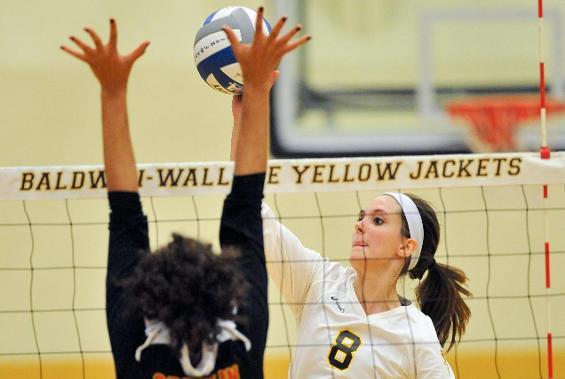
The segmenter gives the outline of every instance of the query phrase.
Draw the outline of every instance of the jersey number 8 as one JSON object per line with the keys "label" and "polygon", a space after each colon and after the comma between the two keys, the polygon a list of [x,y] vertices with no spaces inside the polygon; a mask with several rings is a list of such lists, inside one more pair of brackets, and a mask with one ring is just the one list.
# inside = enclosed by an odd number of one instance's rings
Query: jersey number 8
{"label": "jersey number 8", "polygon": [[347,369],[352,361],[353,354],[359,347],[361,343],[360,337],[347,330],[340,332],[340,333],[336,339],[336,344],[332,346],[328,356],[329,363],[333,366],[341,370]]}

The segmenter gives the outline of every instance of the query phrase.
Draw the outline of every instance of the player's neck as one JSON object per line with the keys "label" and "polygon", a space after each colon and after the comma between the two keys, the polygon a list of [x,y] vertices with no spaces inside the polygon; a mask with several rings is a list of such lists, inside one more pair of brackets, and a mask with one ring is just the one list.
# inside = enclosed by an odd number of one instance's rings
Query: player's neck
{"label": "player's neck", "polygon": [[397,275],[392,275],[389,273],[378,273],[374,272],[367,274],[358,273],[354,286],[357,297],[367,315],[384,312],[397,307],[401,306],[396,289]]}

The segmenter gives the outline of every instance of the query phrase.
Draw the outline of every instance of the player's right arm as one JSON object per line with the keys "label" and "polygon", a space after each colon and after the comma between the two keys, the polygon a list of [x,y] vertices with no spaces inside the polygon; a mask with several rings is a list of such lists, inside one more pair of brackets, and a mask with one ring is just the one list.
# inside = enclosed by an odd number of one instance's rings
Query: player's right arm
{"label": "player's right arm", "polygon": [[120,55],[117,50],[117,27],[113,18],[110,22],[110,39],[105,45],[96,32],[90,28],[84,28],[94,42],[94,48],[75,36],[69,38],[79,47],[80,51],[64,46],[60,46],[63,51],[88,64],[100,84],[101,93],[104,156],[105,172],[108,191],[137,191],[137,175],[133,150],[130,137],[127,110],[127,85],[132,67],[136,60],[142,55],[149,44],[147,41],[140,44],[132,53],[125,55]]}
{"label": "player's right arm", "polygon": [[263,353],[266,341],[268,321],[267,276],[263,243],[261,204],[268,155],[269,133],[269,93],[278,75],[277,68],[283,56],[308,41],[309,36],[293,40],[300,28],[295,28],[283,35],[279,35],[287,18],[281,18],[277,23],[268,37],[263,34],[263,7],[257,11],[256,30],[252,44],[248,45],[241,43],[229,27],[224,28],[233,50],[242,70],[244,81],[244,95],[233,99],[235,127],[232,137],[232,158],[234,162],[234,177],[231,193],[227,196],[224,206],[220,238],[223,246],[233,242],[241,248],[240,268],[251,285],[247,305],[243,311],[250,319],[246,332],[252,343],[251,359],[256,366],[252,369],[254,373],[262,372]]}
{"label": "player's right arm", "polygon": [[[226,30],[234,48],[234,52],[242,67],[244,82],[244,96],[234,98],[232,104],[234,123],[231,144],[231,159],[235,161],[235,175],[239,175],[266,171],[269,141],[269,100],[268,93],[280,73],[276,70],[283,55],[295,49],[311,39],[307,36],[291,41],[294,36],[301,30],[301,26],[296,26],[283,36],[278,37],[286,20],[284,17],[277,24],[268,38],[261,33],[255,33],[259,43],[251,47],[240,44],[230,30]],[[264,246],[270,275],[280,287],[286,300],[297,315],[301,308],[299,304],[304,302],[307,285],[311,277],[310,271],[314,266],[313,261],[320,259],[319,255],[304,248],[296,236],[279,224],[270,210],[264,205],[263,214]],[[271,46],[279,46],[278,52],[274,54],[260,47],[275,40],[279,41]],[[271,53],[269,63],[260,59]]]}
{"label": "player's right arm", "polygon": [[60,47],[67,53],[88,64],[100,84],[102,112],[104,161],[110,207],[110,231],[108,265],[106,283],[106,308],[109,333],[118,378],[136,377],[136,367],[134,359],[134,351],[144,340],[144,325],[142,315],[136,315],[126,318],[124,314],[127,300],[121,287],[117,283],[131,274],[141,256],[139,252],[148,250],[147,220],[143,213],[138,193],[137,174],[129,129],[127,111],[127,84],[133,63],[145,52],[148,42],[143,43],[129,55],[120,55],[117,50],[117,29],[115,21],[110,20],[110,37],[108,43],[103,43],[97,33],[89,28],[84,28],[91,38],[94,46],[88,44],[76,37],[70,37],[80,50],[76,50],[65,46]]}
{"label": "player's right arm", "polygon": [[267,204],[263,203],[262,210],[264,245],[268,271],[270,277],[280,289],[285,302],[293,312],[297,319],[301,318],[303,308],[306,301],[306,296],[316,272],[323,267],[322,263],[323,259],[318,253],[305,247],[297,236],[280,222],[273,211]]}
{"label": "player's right arm", "polygon": [[[323,258],[317,253],[304,247],[296,235],[279,222],[275,214],[267,204],[263,202],[261,211],[263,222],[264,248],[269,276],[277,285],[281,291],[284,299],[296,316],[300,317],[308,288],[318,264]],[[239,131],[241,127],[242,101],[242,96],[234,96],[232,102],[233,126],[231,144],[231,160],[235,160],[235,153],[239,138]]]}

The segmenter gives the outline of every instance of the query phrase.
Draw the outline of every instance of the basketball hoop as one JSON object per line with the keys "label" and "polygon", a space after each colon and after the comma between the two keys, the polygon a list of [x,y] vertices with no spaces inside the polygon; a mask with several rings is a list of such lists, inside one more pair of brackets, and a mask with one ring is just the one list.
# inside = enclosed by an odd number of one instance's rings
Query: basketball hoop
{"label": "basketball hoop", "polygon": [[[453,118],[462,118],[468,121],[470,128],[470,149],[475,152],[494,152],[517,151],[519,147],[516,138],[516,133],[520,125],[539,116],[540,112],[540,106],[539,97],[531,96],[491,96],[467,98],[448,104],[447,111]],[[549,99],[546,104],[547,114],[565,111],[565,103]]]}

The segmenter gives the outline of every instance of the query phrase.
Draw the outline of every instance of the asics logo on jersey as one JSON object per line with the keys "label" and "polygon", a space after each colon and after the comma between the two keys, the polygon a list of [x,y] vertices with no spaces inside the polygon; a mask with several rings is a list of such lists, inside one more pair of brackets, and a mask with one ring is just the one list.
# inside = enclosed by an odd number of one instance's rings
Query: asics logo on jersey
{"label": "asics logo on jersey", "polygon": [[329,298],[334,301],[337,306],[338,310],[342,313],[345,313],[345,309],[343,308],[339,302],[339,299],[336,297],[332,296]]}

